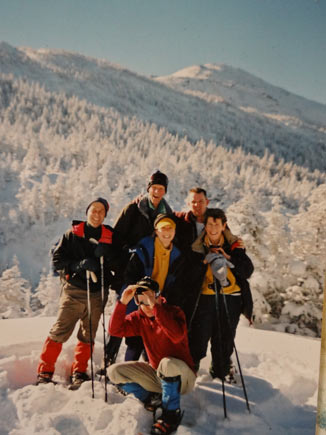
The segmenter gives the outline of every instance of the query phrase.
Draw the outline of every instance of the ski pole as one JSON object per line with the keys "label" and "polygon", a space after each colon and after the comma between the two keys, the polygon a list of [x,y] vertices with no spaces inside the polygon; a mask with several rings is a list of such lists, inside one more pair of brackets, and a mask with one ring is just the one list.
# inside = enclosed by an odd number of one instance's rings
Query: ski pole
{"label": "ski pole", "polygon": [[244,380],[241,367],[239,358],[237,350],[233,333],[231,327],[231,322],[229,312],[227,305],[226,298],[224,293],[222,293],[223,300],[225,308],[226,314],[227,319],[230,332],[232,334],[233,346],[236,356],[237,362],[239,369],[240,376],[243,389],[244,395],[246,402],[246,406],[249,412],[250,413],[251,413],[249,405],[249,402],[247,394]]}
{"label": "ski pole", "polygon": [[[105,371],[106,371],[107,364],[106,351],[105,353],[106,345],[106,341],[105,320],[105,302],[104,304],[105,299],[105,295],[104,276],[104,257],[102,256],[100,257],[101,273],[101,288],[102,308],[103,328],[103,335],[104,355],[104,361]],[[107,377],[105,372],[105,401],[106,403],[108,399],[107,388]]]}
{"label": "ski pole", "polygon": [[[221,323],[219,313],[219,312],[218,291],[216,283],[216,279],[214,278],[215,301],[216,307],[216,315],[218,331],[218,336],[220,348],[220,354],[222,354],[222,346],[221,327]],[[226,399],[225,392],[224,377],[222,380],[223,405],[224,413],[224,417],[227,418]]]}
{"label": "ski pole", "polygon": [[[103,342],[104,358],[103,356],[104,361],[104,365],[105,371],[106,373],[107,363],[106,341],[105,319],[105,296],[104,275],[104,258],[103,254],[100,258],[101,272],[101,291],[102,311],[102,315],[103,337]],[[108,398],[107,389],[107,377],[105,372],[105,402],[107,402]],[[98,240],[94,239],[95,238],[90,238],[89,241],[94,244],[98,245],[99,244]]]}
{"label": "ski pole", "polygon": [[92,391],[92,398],[94,398],[94,381],[93,360],[93,347],[92,326],[91,309],[90,288],[90,271],[86,271],[87,291],[87,298],[88,314],[89,322],[90,338],[90,342],[91,362],[91,371]]}

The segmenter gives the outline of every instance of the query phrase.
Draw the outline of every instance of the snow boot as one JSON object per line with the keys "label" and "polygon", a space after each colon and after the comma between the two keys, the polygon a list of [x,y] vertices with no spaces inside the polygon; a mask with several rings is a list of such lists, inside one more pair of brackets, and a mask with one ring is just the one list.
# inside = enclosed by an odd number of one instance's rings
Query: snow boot
{"label": "snow boot", "polygon": [[235,375],[237,375],[237,371],[236,367],[232,364],[228,373],[225,378],[225,381],[230,384],[233,385],[237,385],[238,383],[238,376]]}
{"label": "snow boot", "polygon": [[170,377],[166,377],[161,375],[162,397],[162,407],[167,410],[175,410],[180,408],[180,394],[181,378],[180,376]]}
{"label": "snow boot", "polygon": [[150,393],[142,387],[142,386],[135,382],[127,382],[129,383],[121,384],[116,384],[116,387],[118,391],[124,395],[132,394],[138,399],[142,402],[144,403],[145,401],[148,397]]}
{"label": "snow boot", "polygon": [[[106,361],[106,367],[105,369],[105,364],[103,360],[101,367],[96,371],[95,375],[100,378],[106,375],[107,371],[106,369],[111,365],[115,363],[116,357],[115,355],[115,357]],[[108,378],[107,378],[108,380],[110,379]]]}
{"label": "snow boot", "polygon": [[151,412],[155,412],[157,408],[162,406],[162,394],[160,393],[151,392],[146,390],[140,385],[134,382],[122,384],[116,384],[116,388],[118,392],[124,395],[132,394],[144,404],[145,409]]}
{"label": "snow boot", "polygon": [[56,382],[52,380],[53,374],[52,372],[42,372],[38,374],[37,377],[36,385],[42,384],[46,384],[51,383],[56,384]]}
{"label": "snow boot", "polygon": [[71,383],[68,388],[70,390],[75,390],[79,389],[82,383],[86,381],[89,381],[90,379],[89,375],[85,372],[74,372],[71,377]]}
{"label": "snow boot", "polygon": [[153,435],[167,435],[172,433],[176,431],[181,422],[183,416],[183,412],[179,409],[173,410],[169,410],[163,409],[162,416],[158,417],[152,426],[150,434]]}

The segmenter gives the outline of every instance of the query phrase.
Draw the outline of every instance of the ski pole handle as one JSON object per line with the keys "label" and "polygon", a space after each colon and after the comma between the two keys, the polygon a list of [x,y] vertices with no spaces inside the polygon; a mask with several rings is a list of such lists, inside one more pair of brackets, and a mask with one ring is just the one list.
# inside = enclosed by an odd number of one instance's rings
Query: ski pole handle
{"label": "ski pole handle", "polygon": [[97,282],[97,278],[96,274],[92,271],[87,270],[86,273],[88,273],[90,276],[94,284],[95,283]]}

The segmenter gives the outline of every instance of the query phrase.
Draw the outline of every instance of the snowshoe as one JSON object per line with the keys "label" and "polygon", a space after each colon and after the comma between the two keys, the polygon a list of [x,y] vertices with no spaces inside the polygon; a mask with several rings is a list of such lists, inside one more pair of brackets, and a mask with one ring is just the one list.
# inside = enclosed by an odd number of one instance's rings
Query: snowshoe
{"label": "snowshoe", "polygon": [[51,383],[56,384],[56,382],[52,380],[53,374],[52,372],[42,372],[38,374],[37,377],[36,385],[45,384]]}
{"label": "snowshoe", "polygon": [[68,388],[70,390],[75,390],[79,389],[82,383],[90,380],[90,378],[88,374],[83,372],[74,372],[71,377],[71,383]]}
{"label": "snowshoe", "polygon": [[172,433],[176,431],[181,422],[183,416],[183,412],[179,409],[175,410],[163,410],[162,416],[158,417],[152,426],[150,434],[153,435],[167,435]]}

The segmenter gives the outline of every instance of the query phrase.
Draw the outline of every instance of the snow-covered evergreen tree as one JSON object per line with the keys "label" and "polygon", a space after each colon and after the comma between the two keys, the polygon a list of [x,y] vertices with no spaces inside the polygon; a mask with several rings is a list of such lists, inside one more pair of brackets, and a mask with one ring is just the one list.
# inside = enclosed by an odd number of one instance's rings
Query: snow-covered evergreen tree
{"label": "snow-covered evergreen tree", "polygon": [[22,278],[19,268],[19,263],[17,257],[14,257],[13,262],[13,266],[4,271],[0,277],[0,314],[1,318],[14,318],[27,316],[31,314],[30,303],[31,289],[29,284],[26,280]]}

